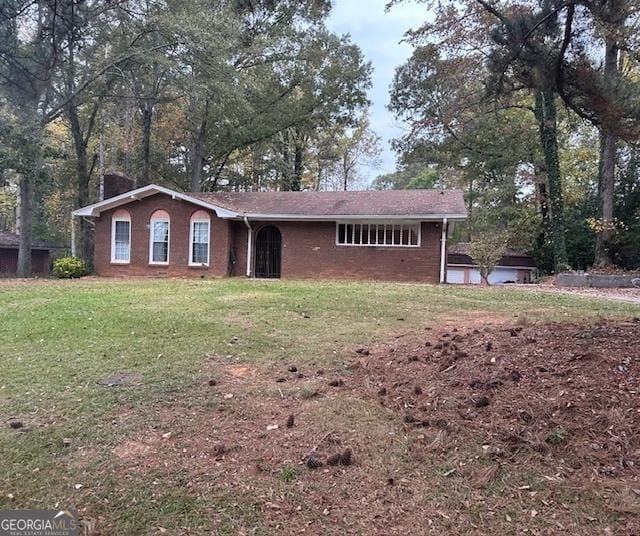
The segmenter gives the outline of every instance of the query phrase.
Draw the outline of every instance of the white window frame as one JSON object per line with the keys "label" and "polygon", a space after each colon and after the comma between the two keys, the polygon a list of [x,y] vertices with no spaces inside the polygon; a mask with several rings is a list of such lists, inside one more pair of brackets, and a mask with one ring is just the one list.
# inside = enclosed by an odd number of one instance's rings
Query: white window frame
{"label": "white window frame", "polygon": [[[111,239],[111,264],[130,264],[131,258],[131,237],[132,225],[130,217],[120,217],[112,218]],[[116,259],[116,226],[117,222],[126,222],[129,224],[128,243],[128,254],[126,260],[122,259]]]}
{"label": "white window frame", "polygon": [[[336,226],[335,245],[345,247],[362,247],[395,248],[417,248],[421,247],[421,240],[422,222],[410,221],[336,221]],[[400,242],[402,242],[402,238],[404,226],[413,227],[417,227],[417,244],[395,244],[395,234],[396,228],[399,228],[400,234]],[[351,243],[339,243],[339,231],[340,225],[345,225],[345,242],[348,234],[346,226],[352,225],[351,239]],[[363,228],[366,224],[369,235],[368,242],[370,242],[372,226],[375,226],[373,235],[375,236],[375,243],[362,243]],[[360,243],[355,243],[354,238],[355,224],[360,226]],[[391,225],[391,244],[384,243],[386,239],[386,229]],[[382,243],[378,242],[382,239]]]}
{"label": "white window frame", "polygon": [[[150,220],[149,233],[149,265],[161,265],[165,266],[169,264],[170,251],[171,235],[171,226],[170,219],[166,218],[153,218]],[[154,227],[155,223],[167,223],[167,261],[154,261],[153,258],[154,232]]]}
{"label": "white window frame", "polygon": [[[190,227],[188,251],[188,265],[192,267],[208,267],[210,263],[211,237],[211,223],[210,219],[191,219],[190,222]],[[194,228],[196,223],[206,223],[208,227],[207,259],[206,263],[197,263],[193,262],[193,248]]]}

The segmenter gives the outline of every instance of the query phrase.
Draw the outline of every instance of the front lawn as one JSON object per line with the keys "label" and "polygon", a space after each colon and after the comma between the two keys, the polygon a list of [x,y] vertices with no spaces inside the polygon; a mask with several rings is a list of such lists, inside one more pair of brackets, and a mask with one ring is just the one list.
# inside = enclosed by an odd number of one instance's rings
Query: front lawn
{"label": "front lawn", "polygon": [[[287,533],[286,516],[278,517],[293,496],[304,496],[306,470],[299,460],[285,458],[275,468],[270,461],[255,460],[260,485],[241,485],[232,477],[220,479],[218,469],[234,459],[235,452],[246,452],[256,412],[269,416],[278,403],[296,412],[295,401],[314,405],[315,428],[296,438],[298,448],[307,451],[327,433],[349,425],[354,433],[371,434],[371,444],[384,443],[379,436],[398,426],[374,404],[352,397],[328,396],[323,390],[326,375],[345,370],[356,357],[354,349],[425,332],[425,328],[508,323],[523,325],[546,321],[582,321],[586,324],[603,317],[627,319],[640,315],[640,306],[612,301],[508,289],[478,289],[379,283],[271,282],[229,280],[91,280],[33,283],[0,281],[0,413],[2,417],[0,432],[0,508],[65,508],[80,510],[83,518],[101,534],[200,534]],[[309,532],[367,533],[366,529],[331,519],[331,512],[319,506]],[[190,463],[151,463],[145,452],[159,452],[155,441],[189,457]],[[98,383],[117,373],[135,373],[133,384],[112,388]],[[304,384],[292,386],[288,369],[294,365],[302,371]],[[391,439],[388,456],[402,456]],[[335,422],[335,410],[349,417],[343,422]],[[201,454],[212,449],[219,454],[203,458]],[[196,425],[207,433],[202,437],[193,431]],[[477,503],[469,513],[477,521]],[[407,471],[404,459],[393,462]],[[394,500],[404,501],[400,492]]]}

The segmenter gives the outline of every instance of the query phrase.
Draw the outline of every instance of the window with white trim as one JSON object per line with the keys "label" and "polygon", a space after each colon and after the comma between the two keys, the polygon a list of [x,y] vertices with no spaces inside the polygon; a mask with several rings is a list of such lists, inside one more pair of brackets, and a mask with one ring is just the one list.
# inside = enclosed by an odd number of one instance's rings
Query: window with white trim
{"label": "window with white trim", "polygon": [[150,221],[150,251],[149,263],[165,265],[169,263],[169,248],[170,226],[170,221],[168,215],[163,211],[159,211],[153,214]]}
{"label": "window with white trim", "polygon": [[120,210],[112,219],[112,233],[111,256],[111,263],[117,263],[126,264],[130,262],[131,231],[131,222],[130,218],[126,212],[119,214]]}
{"label": "window with white trim", "polygon": [[190,246],[189,265],[200,265],[209,266],[210,237],[210,220],[199,220],[191,219],[190,242]]}
{"label": "window with white trim", "polygon": [[336,244],[346,246],[373,246],[396,247],[419,247],[421,238],[421,224],[409,222],[403,223],[396,222],[392,223],[371,223],[367,222],[357,223],[342,223],[338,222],[336,229]]}

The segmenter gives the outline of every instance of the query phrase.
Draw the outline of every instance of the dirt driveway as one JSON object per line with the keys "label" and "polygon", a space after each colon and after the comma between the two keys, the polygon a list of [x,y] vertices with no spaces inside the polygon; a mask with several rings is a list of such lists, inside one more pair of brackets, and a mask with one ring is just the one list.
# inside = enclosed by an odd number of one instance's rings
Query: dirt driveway
{"label": "dirt driveway", "polygon": [[574,288],[564,287],[562,288],[551,285],[541,284],[535,284],[521,285],[517,284],[515,285],[501,285],[499,289],[507,289],[522,290],[534,292],[542,292],[563,294],[575,296],[582,296],[596,298],[602,298],[631,303],[640,304],[640,289],[614,288],[609,289],[605,288]]}

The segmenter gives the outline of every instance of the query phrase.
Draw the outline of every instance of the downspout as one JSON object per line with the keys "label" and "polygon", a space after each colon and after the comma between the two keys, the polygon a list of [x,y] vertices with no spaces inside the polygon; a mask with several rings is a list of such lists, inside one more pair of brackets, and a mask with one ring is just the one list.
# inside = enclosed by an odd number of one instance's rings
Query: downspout
{"label": "downspout", "polygon": [[251,278],[252,254],[252,240],[253,230],[246,216],[244,216],[244,222],[247,227],[248,231],[247,248],[247,253],[246,276]]}
{"label": "downspout", "polygon": [[76,234],[75,217],[72,213],[71,220],[71,255],[72,257],[76,257]]}
{"label": "downspout", "polygon": [[445,283],[446,279],[446,266],[447,262],[446,255],[447,228],[448,222],[447,218],[443,218],[442,226],[441,243],[441,247],[440,256],[441,254],[440,263],[440,283]]}

